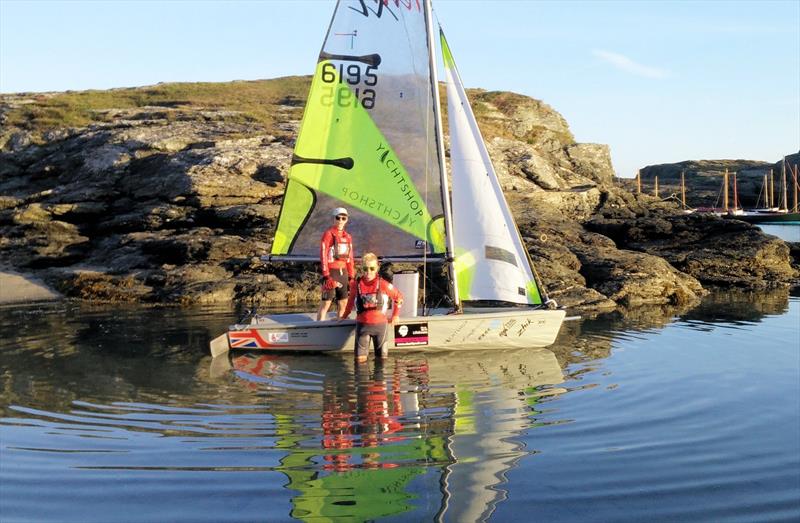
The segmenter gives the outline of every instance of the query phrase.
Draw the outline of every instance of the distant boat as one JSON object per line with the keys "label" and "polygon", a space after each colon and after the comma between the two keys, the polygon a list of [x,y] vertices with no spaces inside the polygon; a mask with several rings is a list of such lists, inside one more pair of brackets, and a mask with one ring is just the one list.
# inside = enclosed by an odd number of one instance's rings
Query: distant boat
{"label": "distant boat", "polygon": [[800,222],[800,212],[788,212],[784,210],[778,211],[765,211],[761,212],[757,210],[753,211],[748,211],[743,214],[729,217],[750,223],[792,222]]}
{"label": "distant boat", "polygon": [[790,168],[789,170],[792,175],[794,202],[792,210],[789,210],[788,199],[788,186],[786,174],[786,162],[784,158],[781,182],[781,201],[778,207],[774,207],[774,195],[772,190],[773,185],[768,183],[766,175],[765,174],[762,190],[763,200],[760,195],[756,205],[761,205],[763,201],[763,207],[758,207],[751,209],[732,217],[736,219],[750,223],[793,222],[800,222],[800,209],[798,209],[798,166],[794,165],[794,171]]}
{"label": "distant boat", "polygon": [[[737,177],[735,171],[733,174],[733,192],[734,198],[733,208],[729,204],[729,174],[727,169],[723,173],[722,191],[722,197],[723,207],[697,207],[693,212],[702,213],[713,214],[724,217],[737,217],[744,214],[744,210],[739,206],[738,195]],[[719,195],[717,200],[719,202]]]}

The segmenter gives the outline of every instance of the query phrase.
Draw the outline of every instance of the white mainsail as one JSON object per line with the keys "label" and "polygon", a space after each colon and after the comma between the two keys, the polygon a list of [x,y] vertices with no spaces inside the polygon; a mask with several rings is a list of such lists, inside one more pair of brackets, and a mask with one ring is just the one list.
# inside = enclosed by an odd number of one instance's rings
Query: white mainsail
{"label": "white mainsail", "polygon": [[453,180],[452,197],[456,277],[460,299],[466,301],[490,300],[524,304],[541,304],[542,300],[527,254],[504,196],[443,33],[439,31],[446,74],[450,139],[450,162]]}

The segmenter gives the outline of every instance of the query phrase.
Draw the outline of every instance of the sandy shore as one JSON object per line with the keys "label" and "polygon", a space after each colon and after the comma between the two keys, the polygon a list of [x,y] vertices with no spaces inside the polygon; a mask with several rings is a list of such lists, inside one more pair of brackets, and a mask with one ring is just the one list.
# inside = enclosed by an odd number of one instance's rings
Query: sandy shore
{"label": "sandy shore", "polygon": [[47,287],[45,284],[38,280],[18,273],[6,270],[0,271],[0,304],[20,303],[37,301],[54,300],[60,298],[60,294]]}

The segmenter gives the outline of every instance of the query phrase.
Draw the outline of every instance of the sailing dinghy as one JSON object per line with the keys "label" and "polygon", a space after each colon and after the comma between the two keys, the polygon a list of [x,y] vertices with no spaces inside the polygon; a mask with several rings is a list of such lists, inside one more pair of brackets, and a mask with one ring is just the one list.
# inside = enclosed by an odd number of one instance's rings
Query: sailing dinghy
{"label": "sailing dinghy", "polygon": [[[419,273],[396,273],[394,283],[406,296],[399,323],[391,329],[389,341],[391,349],[493,349],[548,346],[554,342],[565,316],[547,296],[535,273],[493,167],[447,43],[439,29],[441,55],[446,78],[449,127],[452,196],[446,172],[431,4],[422,0],[342,0],[337,3],[315,71],[287,179],[286,189],[269,260],[317,263],[321,233],[329,226],[332,210],[343,205],[349,209],[348,231],[353,237],[357,257],[366,252],[376,252],[383,261],[423,264],[446,263],[450,277],[449,293],[453,308],[418,311]],[[247,323],[232,325],[227,332],[210,343],[213,356],[235,349],[281,351],[353,351],[355,320],[316,322],[313,314],[254,315]]]}

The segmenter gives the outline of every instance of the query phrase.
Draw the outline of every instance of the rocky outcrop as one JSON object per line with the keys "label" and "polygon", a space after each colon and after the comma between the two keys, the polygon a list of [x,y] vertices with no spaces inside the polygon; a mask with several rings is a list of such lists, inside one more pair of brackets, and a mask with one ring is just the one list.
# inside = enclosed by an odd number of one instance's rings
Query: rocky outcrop
{"label": "rocky outcrop", "polygon": [[660,257],[630,249],[620,249],[611,238],[589,230],[579,222],[565,221],[560,214],[537,213],[531,206],[522,211],[523,205],[519,200],[514,200],[520,230],[542,279],[546,283],[551,298],[568,307],[600,309],[648,304],[685,304],[694,302],[706,293],[697,279],[676,269]]}
{"label": "rocky outcrop", "polygon": [[792,267],[789,244],[777,238],[764,234],[756,227],[740,221],[719,219],[715,216],[700,214],[683,215],[679,214],[621,220],[594,218],[587,223],[587,227],[612,239],[617,246],[653,255],[663,259],[676,269],[695,278],[702,283],[725,286],[760,288],[773,286],[775,282],[791,281],[796,275],[796,270]]}
{"label": "rocky outcrop", "polygon": [[[318,299],[318,279],[314,265],[264,264],[259,257],[268,253],[281,201],[307,80],[269,84],[270,92],[277,92],[264,120],[218,105],[211,107],[184,97],[173,102],[161,99],[158,106],[95,108],[82,128],[47,127],[35,118],[4,128],[0,158],[0,264],[33,273],[67,296],[91,300],[183,303],[244,301],[249,304],[292,305]],[[674,216],[675,207],[646,196],[636,196],[615,185],[609,149],[604,145],[576,143],[564,119],[544,103],[513,93],[474,91],[470,93],[490,151],[521,232],[551,297],[570,308],[604,310],[650,304],[690,305],[704,292],[701,283],[758,287],[785,284],[798,277],[787,246],[753,228],[713,218],[699,219]],[[58,93],[40,99],[14,95],[0,98],[0,115],[8,121],[22,121],[16,111],[58,101]]]}

